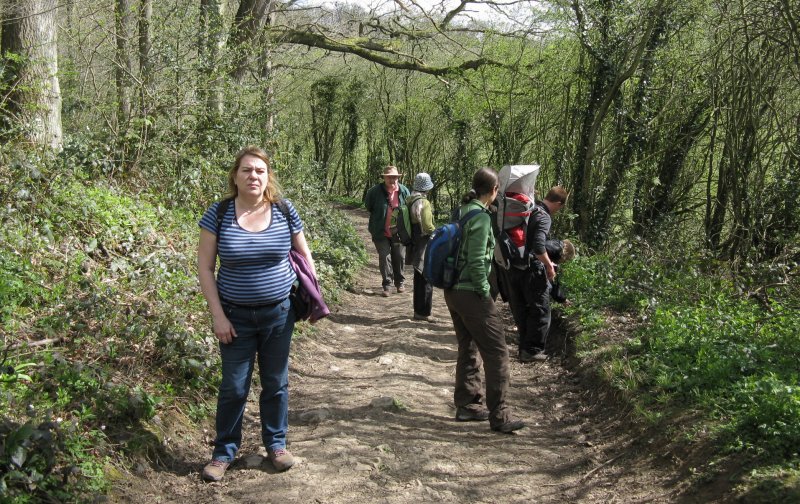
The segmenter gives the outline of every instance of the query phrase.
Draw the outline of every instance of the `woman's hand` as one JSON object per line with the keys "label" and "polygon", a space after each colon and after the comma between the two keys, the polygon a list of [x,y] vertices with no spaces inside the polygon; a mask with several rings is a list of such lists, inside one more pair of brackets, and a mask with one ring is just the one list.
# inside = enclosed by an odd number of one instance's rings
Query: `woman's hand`
{"label": "woman's hand", "polygon": [[236,332],[233,326],[228,319],[225,315],[214,318],[213,323],[213,330],[220,343],[225,344],[231,343],[236,336]]}
{"label": "woman's hand", "polygon": [[548,280],[552,282],[555,279],[556,275],[556,271],[552,262],[547,264],[545,264],[545,269]]}

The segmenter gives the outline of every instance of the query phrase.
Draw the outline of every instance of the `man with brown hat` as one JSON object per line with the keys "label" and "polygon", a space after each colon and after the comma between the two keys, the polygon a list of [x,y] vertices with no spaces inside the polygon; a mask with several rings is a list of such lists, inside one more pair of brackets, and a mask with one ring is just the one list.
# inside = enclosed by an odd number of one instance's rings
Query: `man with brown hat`
{"label": "man with brown hat", "polygon": [[389,165],[383,171],[383,183],[377,184],[368,190],[364,199],[365,207],[370,213],[368,228],[379,257],[379,267],[382,278],[382,295],[388,298],[393,283],[398,293],[404,292],[404,270],[405,250],[404,245],[391,241],[390,225],[392,209],[405,204],[405,199],[409,196],[410,192],[408,188],[398,182],[402,175],[395,166]]}

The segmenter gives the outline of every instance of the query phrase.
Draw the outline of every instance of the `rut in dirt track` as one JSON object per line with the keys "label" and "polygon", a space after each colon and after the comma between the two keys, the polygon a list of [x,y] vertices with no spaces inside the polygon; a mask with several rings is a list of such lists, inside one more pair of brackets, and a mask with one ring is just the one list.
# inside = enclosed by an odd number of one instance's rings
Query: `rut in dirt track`
{"label": "rut in dirt track", "polygon": [[[286,473],[275,473],[260,446],[257,407],[258,386],[254,386],[245,420],[243,445],[239,456],[222,483],[203,484],[197,476],[211,449],[204,445],[185,455],[185,469],[171,476],[153,475],[153,485],[160,491],[150,494],[161,502],[326,503],[372,503],[470,502],[479,503],[622,502],[675,502],[675,495],[664,478],[629,461],[636,460],[630,440],[618,431],[618,418],[598,417],[588,388],[557,359],[541,364],[521,364],[512,359],[508,401],[515,415],[525,420],[527,427],[510,436],[490,431],[488,422],[455,422],[452,396],[457,343],[440,289],[434,292],[434,323],[412,321],[412,290],[382,298],[377,263],[366,229],[367,214],[362,210],[347,210],[370,253],[370,261],[357,278],[354,291],[345,293],[329,318],[319,323],[313,336],[295,339],[290,368],[290,423],[288,445],[298,463]],[[506,321],[509,342],[514,340],[510,319]],[[516,344],[509,344],[510,355],[516,354]]]}

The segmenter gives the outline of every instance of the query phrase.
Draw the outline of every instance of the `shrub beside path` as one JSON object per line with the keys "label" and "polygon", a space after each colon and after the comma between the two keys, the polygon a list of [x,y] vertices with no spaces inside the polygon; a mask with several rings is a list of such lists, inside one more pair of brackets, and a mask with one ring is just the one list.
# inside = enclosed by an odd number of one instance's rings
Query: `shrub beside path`
{"label": "shrub beside path", "polygon": [[[172,427],[172,456],[163,469],[141,467],[138,475],[121,487],[120,501],[193,503],[397,503],[458,502],[463,503],[686,502],[679,497],[680,484],[668,472],[654,468],[653,462],[670,458],[648,447],[648,440],[625,432],[625,415],[611,411],[586,378],[565,368],[558,358],[542,364],[521,364],[512,359],[509,403],[528,426],[511,436],[490,431],[488,422],[455,422],[452,395],[457,343],[440,289],[434,292],[434,323],[412,321],[412,290],[382,298],[377,263],[366,229],[367,215],[363,210],[347,210],[370,253],[369,263],[357,276],[353,292],[345,292],[330,317],[317,325],[315,335],[295,339],[290,368],[290,414],[289,447],[298,463],[286,473],[275,473],[260,446],[257,407],[258,387],[253,388],[244,427],[245,437],[240,455],[221,483],[202,483],[198,475],[210,452],[213,418],[205,435]],[[513,339],[509,320],[509,342]]]}

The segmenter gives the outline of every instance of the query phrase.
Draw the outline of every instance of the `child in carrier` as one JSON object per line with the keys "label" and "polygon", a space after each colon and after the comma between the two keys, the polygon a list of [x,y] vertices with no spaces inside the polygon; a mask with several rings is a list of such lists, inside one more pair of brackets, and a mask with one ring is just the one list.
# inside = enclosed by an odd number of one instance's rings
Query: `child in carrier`
{"label": "child in carrier", "polygon": [[533,203],[527,195],[521,193],[507,192],[506,197],[521,203],[518,205],[514,205],[507,203],[506,207],[508,211],[504,212],[506,217],[518,218],[514,220],[520,223],[505,231],[519,252],[519,256],[523,257],[525,246],[525,226],[527,226],[527,217],[530,215]]}

